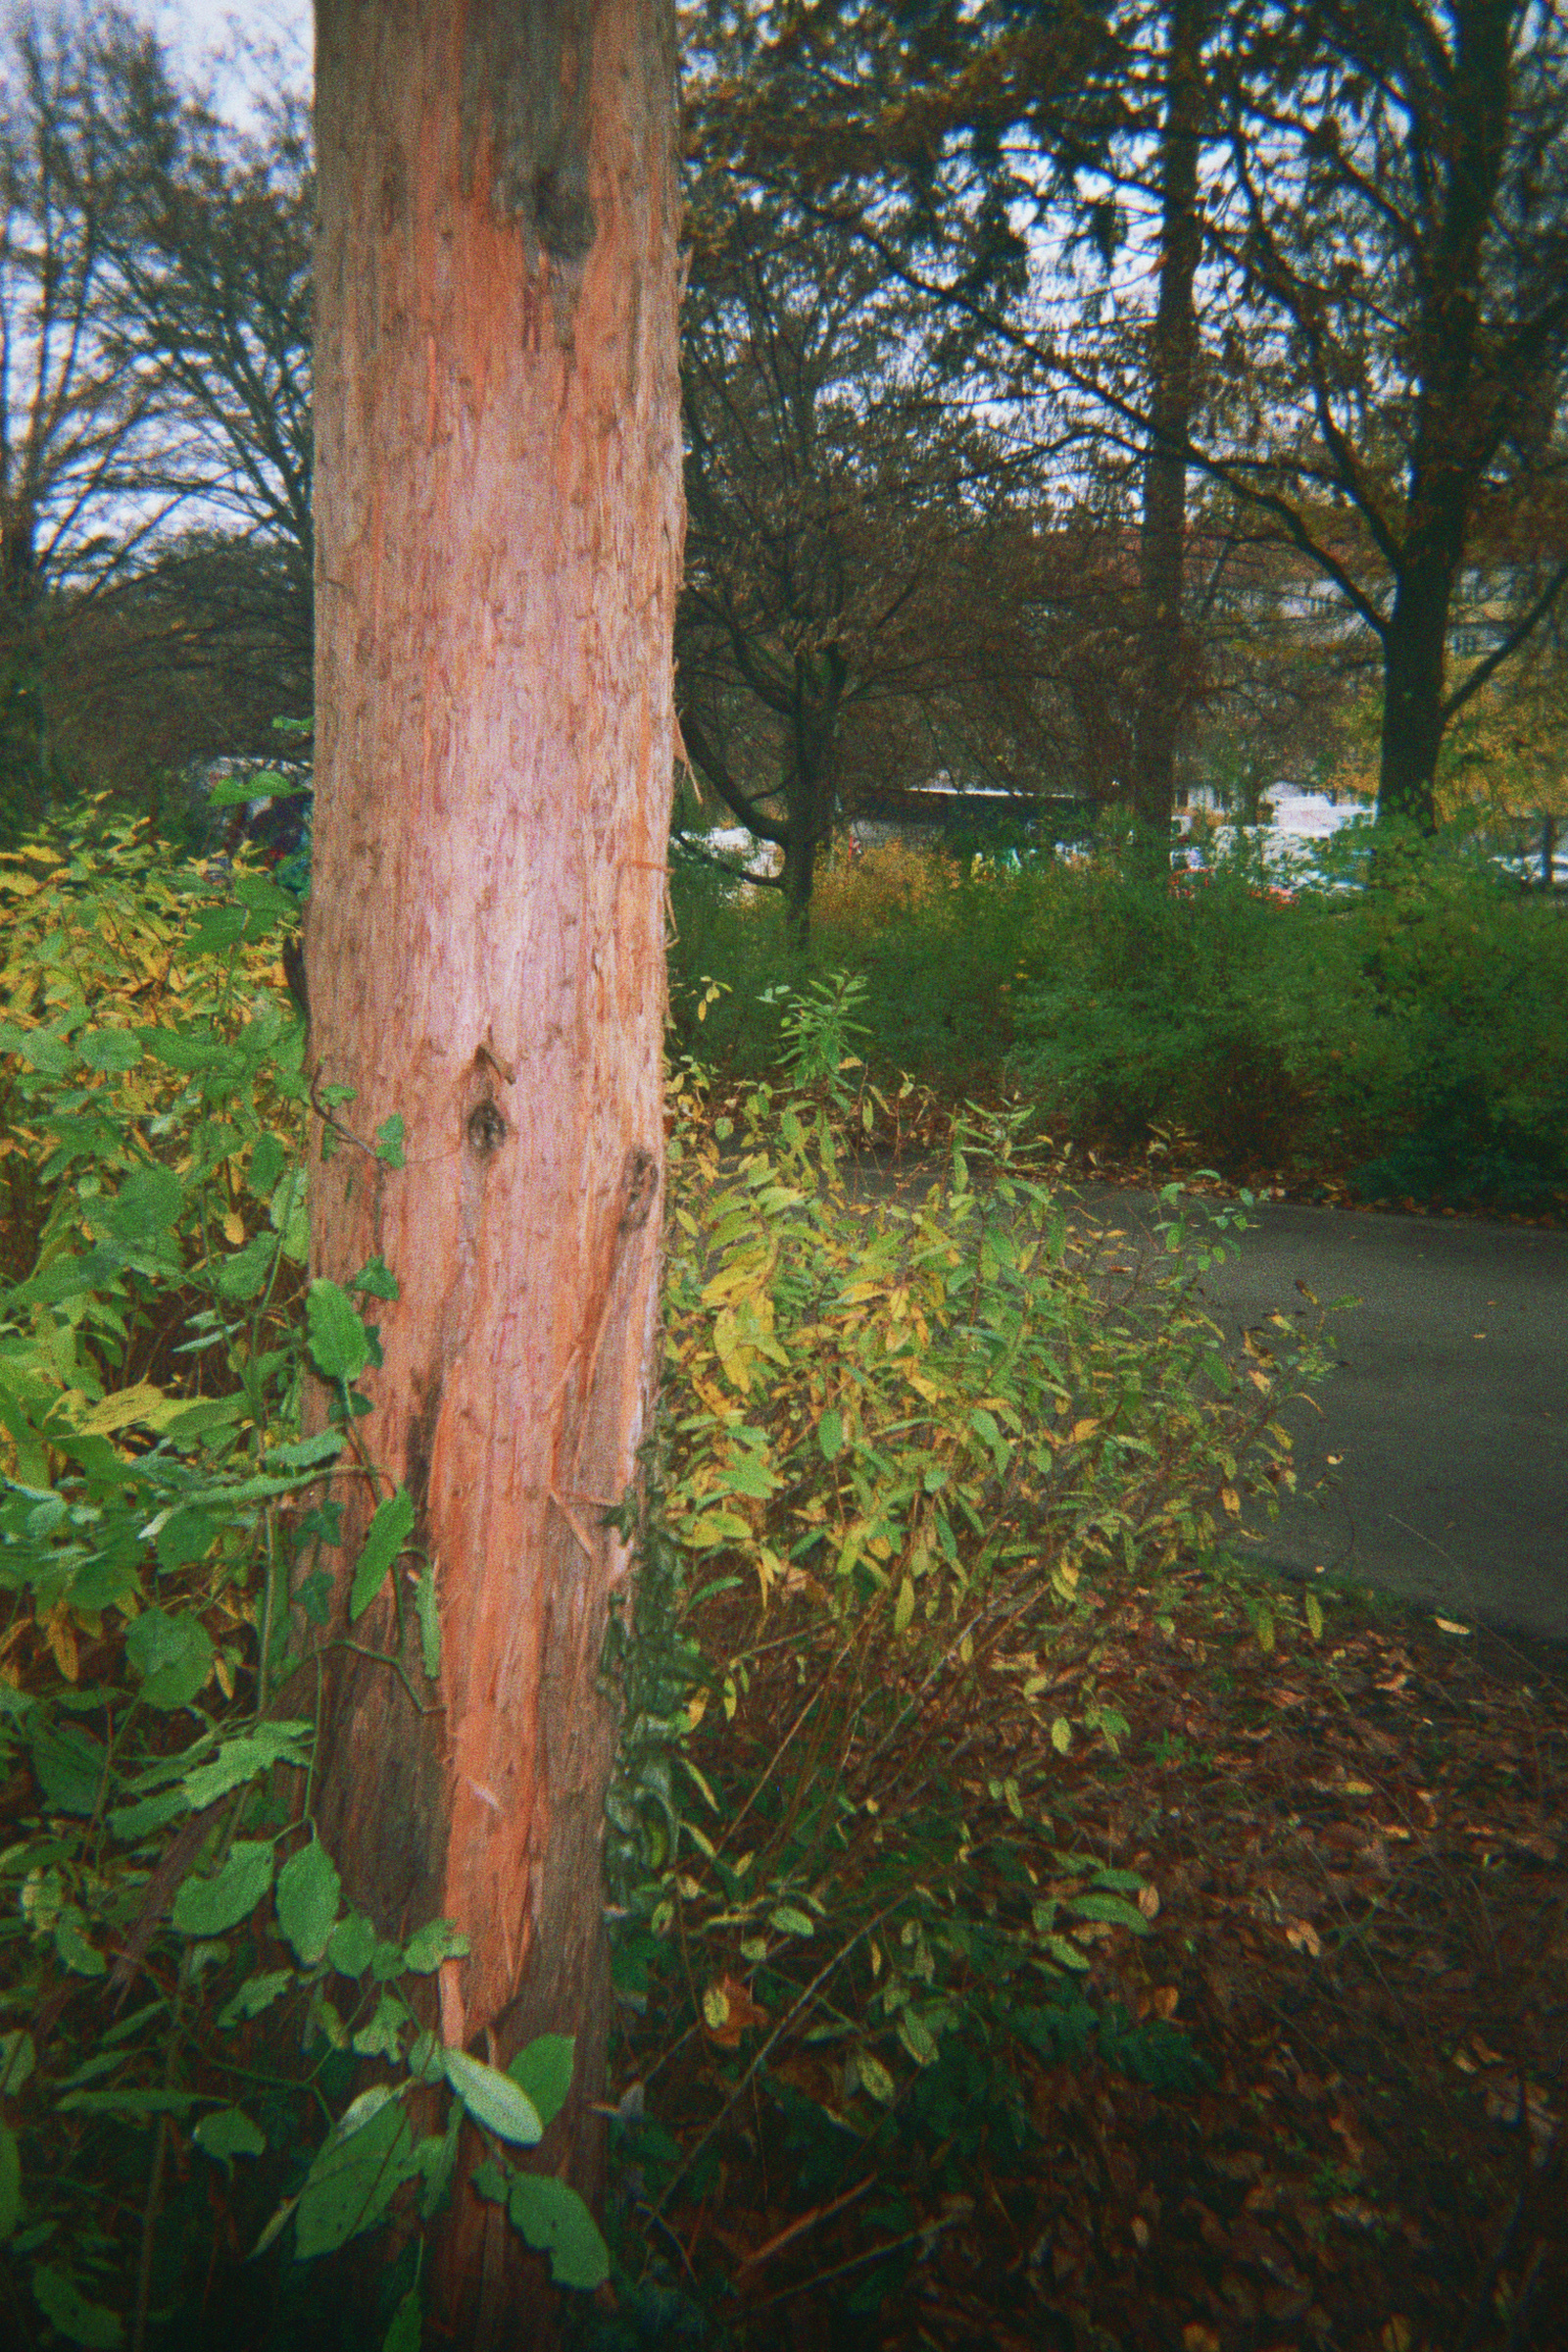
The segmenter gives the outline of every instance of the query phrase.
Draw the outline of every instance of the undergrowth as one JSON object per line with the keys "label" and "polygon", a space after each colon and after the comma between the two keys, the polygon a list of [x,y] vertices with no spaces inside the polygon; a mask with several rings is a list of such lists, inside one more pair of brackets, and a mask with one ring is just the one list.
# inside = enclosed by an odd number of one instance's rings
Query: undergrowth
{"label": "undergrowth", "polygon": [[[564,2184],[514,2169],[507,2150],[536,2141],[570,2082],[570,2037],[545,2036],[503,2073],[435,2035],[432,1976],[464,1937],[441,1920],[395,1943],[351,1908],[312,1824],[313,1657],[395,1577],[418,1619],[420,1677],[386,1659],[416,1707],[440,1690],[440,1628],[407,1495],[387,1492],[358,1560],[341,1558],[331,1481],[374,1475],[354,1430],[394,1275],[373,1259],[349,1290],[307,1278],[305,1200],[314,1101],[278,955],[295,904],[262,873],[169,865],[146,833],[91,811],[4,864],[6,1287],[1,1295],[0,1715],[7,1838],[0,1854],[0,2214],[7,2333],[21,2345],[417,2345],[423,2234],[442,2208],[465,2115],[490,2139],[477,2181],[567,2285],[600,2291],[610,2257],[590,2215]],[[999,2085],[1000,2130],[1019,2125],[1004,2088],[1018,2050],[1071,2064],[1092,2045],[1135,2079],[1183,2096],[1204,2068],[1180,2032],[1082,1992],[1095,1945],[1148,1928],[1144,1880],[1082,1849],[1064,1820],[997,1892],[973,1890],[981,1815],[954,1775],[980,1677],[1006,1658],[1042,1746],[996,1779],[984,1804],[1014,1822],[1039,1811],[1041,1759],[1117,1746],[1128,1718],[1081,1664],[1059,1680],[1110,1576],[1144,1575],[1174,1608],[1178,1571],[1293,1473],[1277,1407],[1322,1365],[1317,1341],[1288,1321],[1237,1370],[1192,1293],[1237,1217],[1194,1229],[1172,1190],[1159,1264],[1131,1273],[1081,1246],[1016,1118],[960,1120],[944,1172],[915,1206],[856,1209],[842,1186],[848,1121],[889,1107],[855,1067],[857,998],[831,985],[776,1004],[787,1066],[721,1111],[690,1064],[676,1075],[662,1434],[624,1523],[643,1537],[639,1599],[606,1648],[625,1707],[609,1854],[619,1993],[714,2050],[723,2087],[706,2144],[678,2147],[661,2121],[651,2070],[621,2102],[616,2272],[583,2321],[629,2328],[679,2290],[637,2253],[640,2227],[716,2161],[716,2126],[749,2100],[811,2180],[849,2128],[886,2151],[961,2144],[978,2076]],[[329,2257],[383,2223],[392,2225],[374,2278]],[[301,1438],[307,1384],[326,1391],[327,1427]],[[395,1171],[402,1137],[389,1119],[376,1150]]]}
{"label": "undergrowth", "polygon": [[1568,1200],[1568,924],[1558,904],[1521,891],[1455,835],[1431,844],[1388,830],[1318,847],[1313,879],[1286,897],[1244,846],[1199,880],[1149,878],[1108,848],[1078,861],[956,862],[893,845],[828,867],[817,897],[809,957],[791,961],[773,906],[706,871],[677,871],[672,996],[684,1037],[740,1078],[763,1070],[779,1045],[779,994],[840,971],[859,988],[865,1064],[884,1091],[907,1071],[951,1105],[970,1096],[1030,1101],[1044,1129],[1110,1153],[1139,1155],[1160,1131],[1185,1134],[1195,1156],[1241,1178],[1263,1173],[1345,1182],[1362,1197],[1546,1212]]}

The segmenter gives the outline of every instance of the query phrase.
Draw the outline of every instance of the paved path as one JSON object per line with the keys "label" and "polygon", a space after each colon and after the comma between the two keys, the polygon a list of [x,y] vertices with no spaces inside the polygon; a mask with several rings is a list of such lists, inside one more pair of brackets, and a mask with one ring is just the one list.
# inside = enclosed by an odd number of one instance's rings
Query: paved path
{"label": "paved path", "polygon": [[[1318,1502],[1288,1501],[1273,1526],[1258,1513],[1256,1556],[1298,1578],[1318,1569],[1430,1603],[1446,1615],[1553,1639],[1568,1640],[1568,1234],[1558,1231],[1258,1202],[1239,1257],[1204,1278],[1205,1305],[1230,1339],[1299,1303],[1298,1279],[1325,1304],[1352,1293],[1361,1302],[1331,1317],[1339,1366],[1310,1402],[1288,1411],[1301,1487],[1329,1481]],[[1146,1236],[1154,1198],[1090,1184],[1079,1195],[1092,1217]]]}

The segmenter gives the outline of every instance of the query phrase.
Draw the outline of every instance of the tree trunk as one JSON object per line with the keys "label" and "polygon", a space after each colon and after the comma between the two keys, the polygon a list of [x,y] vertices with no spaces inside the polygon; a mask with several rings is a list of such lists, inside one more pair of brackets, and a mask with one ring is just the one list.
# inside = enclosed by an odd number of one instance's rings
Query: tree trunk
{"label": "tree trunk", "polygon": [[1384,693],[1378,816],[1412,821],[1428,834],[1436,830],[1435,776],[1445,724],[1443,705],[1446,638],[1455,560],[1440,557],[1401,569],[1384,643]]}
{"label": "tree trunk", "polygon": [[[835,646],[822,657],[797,665],[806,681],[798,691],[792,719],[791,763],[784,794],[787,815],[784,848],[783,888],[787,944],[793,952],[804,955],[809,944],[810,908],[817,850],[830,836],[833,811],[833,777],[840,697],[848,663]],[[827,694],[822,700],[812,693],[817,669],[826,680]]]}
{"label": "tree trunk", "polygon": [[1146,471],[1140,556],[1143,685],[1135,732],[1132,797],[1144,848],[1156,864],[1167,860],[1175,795],[1175,752],[1185,697],[1183,625],[1187,462],[1197,343],[1195,285],[1201,248],[1199,176],[1202,109],[1203,0],[1170,0],[1165,116],[1162,134],[1160,264],[1151,374],[1151,443]]}
{"label": "tree trunk", "polygon": [[[318,1084],[355,1090],[336,1115],[357,1135],[312,1174],[313,1272],[346,1285],[378,1252],[398,1279],[359,1433],[386,1481],[408,1488],[438,1592],[442,1661],[421,1717],[385,1665],[330,1651],[320,1733],[318,1826],[353,1900],[392,1936],[437,1915],[456,1921],[472,1948],[439,1974],[441,2035],[501,2065],[544,2030],[577,2036],[574,2091],[540,2154],[592,2198],[600,2187],[608,1985],[599,1849],[615,1728],[597,1682],[608,1597],[630,1564],[602,1516],[632,1481],[654,1381],[662,1162],[663,873],[672,771],[671,640],[682,533],[676,341],[675,57],[670,0],[318,0],[317,793],[308,979]],[[538,2340],[502,2218],[467,2187],[466,2151],[433,2267],[436,2328],[464,2346]],[[346,1481],[345,1580],[375,1496]],[[406,1166],[394,1171],[366,1148],[393,1113],[404,1118]],[[367,1649],[396,1646],[389,1594],[353,1631]]]}

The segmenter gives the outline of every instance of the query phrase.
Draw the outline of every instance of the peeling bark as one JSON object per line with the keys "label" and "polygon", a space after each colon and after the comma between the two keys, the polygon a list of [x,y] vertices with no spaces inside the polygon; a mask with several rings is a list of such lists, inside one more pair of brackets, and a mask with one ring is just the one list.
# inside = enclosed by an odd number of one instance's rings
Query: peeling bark
{"label": "peeling bark", "polygon": [[[541,2031],[578,2035],[574,2090],[541,2156],[593,2196],[608,1996],[599,1851],[614,1727],[596,1681],[608,1596],[629,1562],[602,1516],[627,1490],[652,1401],[662,1165],[662,876],[672,772],[671,633],[682,535],[676,333],[673,12],[662,0],[318,0],[318,252],[317,817],[307,967],[319,1084],[355,1090],[338,1114],[366,1146],[394,1111],[405,1119],[404,1170],[347,1144],[312,1172],[313,1272],[346,1284],[378,1251],[399,1280],[360,1432],[374,1462],[416,1502],[416,1543],[434,1562],[443,1652],[428,1702],[420,1718],[384,1665],[332,1651],[321,1726],[319,1825],[353,1900],[389,1936],[445,1915],[466,1932],[472,1951],[440,1972],[443,2037],[501,2063]],[[442,2323],[465,2343],[537,2340],[485,2259],[485,2213],[461,2177],[436,2265]],[[375,1499],[362,1485],[345,1513],[345,1579]],[[354,1632],[370,1648],[397,1644],[386,1594]]]}

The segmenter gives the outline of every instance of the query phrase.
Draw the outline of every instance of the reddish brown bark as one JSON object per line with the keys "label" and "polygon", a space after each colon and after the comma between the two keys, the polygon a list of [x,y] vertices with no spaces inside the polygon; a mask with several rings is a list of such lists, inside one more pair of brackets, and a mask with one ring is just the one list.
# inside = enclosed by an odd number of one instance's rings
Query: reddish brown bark
{"label": "reddish brown bark", "polygon": [[[393,1172],[347,1144],[312,1175],[313,1271],[346,1283],[378,1251],[398,1278],[361,1433],[374,1461],[414,1495],[440,1600],[441,1677],[417,1718],[393,1673],[347,1651],[332,1652],[321,1730],[319,1825],[354,1899],[392,1935],[442,1914],[466,1931],[472,1953],[441,1971],[443,2036],[501,2063],[541,2030],[578,2034],[577,2083],[544,2153],[593,2193],[607,1997],[599,1842],[614,1727],[596,1685],[607,1599],[628,1561],[601,1515],[629,1486],[652,1396],[661,1198],[663,875],[671,771],[671,635],[681,538],[676,322],[673,21],[662,0],[317,0],[319,223],[317,371],[318,756],[309,984],[319,1084],[355,1089],[339,1115],[367,1144],[392,1112],[405,1119],[407,1167]],[[437,2266],[445,2323],[466,2343],[528,2337],[483,2252],[485,2215],[461,2182]],[[395,1645],[386,1597],[354,1630],[371,1647]],[[373,1499],[360,1490],[346,1517],[345,1573]]]}

